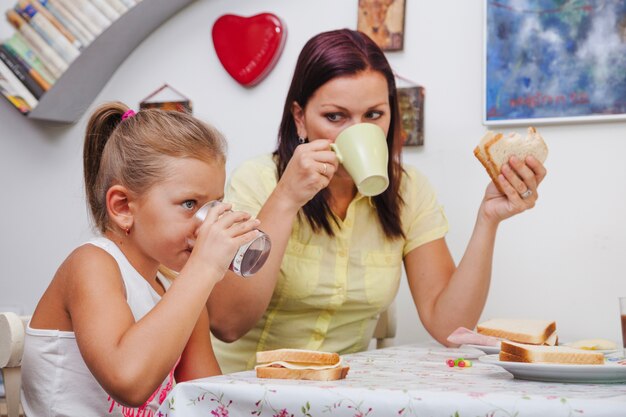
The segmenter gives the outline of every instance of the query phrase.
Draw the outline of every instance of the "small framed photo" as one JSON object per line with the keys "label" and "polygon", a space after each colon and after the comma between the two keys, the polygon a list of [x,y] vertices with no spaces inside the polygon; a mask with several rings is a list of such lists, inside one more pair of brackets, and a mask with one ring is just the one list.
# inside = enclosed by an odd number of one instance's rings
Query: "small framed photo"
{"label": "small framed photo", "polygon": [[398,51],[403,49],[404,41],[405,0],[359,0],[357,30],[366,34],[385,51]]}
{"label": "small framed photo", "polygon": [[192,104],[191,100],[175,89],[168,84],[164,84],[141,101],[139,106],[141,110],[146,109],[155,108],[167,111],[177,111],[192,114]]}
{"label": "small framed photo", "polygon": [[424,142],[424,95],[425,91],[424,87],[417,85],[397,86],[398,98],[398,104],[401,122],[401,134],[403,146],[423,146]]}

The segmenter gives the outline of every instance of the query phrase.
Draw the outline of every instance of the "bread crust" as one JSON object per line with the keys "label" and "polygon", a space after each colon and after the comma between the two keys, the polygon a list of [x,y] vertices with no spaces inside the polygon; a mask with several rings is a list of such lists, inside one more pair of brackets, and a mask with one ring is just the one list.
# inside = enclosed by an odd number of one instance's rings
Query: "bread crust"
{"label": "bread crust", "polygon": [[299,370],[291,369],[280,367],[262,367],[256,368],[256,374],[257,378],[286,379],[297,379],[304,380],[327,381],[344,379],[347,375],[350,368],[346,366],[320,370],[307,370],[309,369]]}
{"label": "bread crust", "polygon": [[486,335],[500,338],[522,343],[541,345],[556,331],[556,324],[554,321],[550,322],[546,322],[546,328],[536,334],[522,333],[514,329],[514,321],[511,319],[511,328],[509,329],[493,326],[495,327],[490,327],[492,321],[488,321],[477,325],[477,329],[478,333]]}
{"label": "bread crust", "polygon": [[502,133],[496,134],[489,130],[481,140],[479,144],[474,150],[474,154],[475,156],[483,166],[490,177],[498,189],[499,191],[503,192],[499,184],[497,179],[499,172],[497,168],[493,162],[489,160],[488,156],[485,150],[485,145],[490,142],[498,139],[502,137]]}
{"label": "bread crust", "polygon": [[337,353],[295,349],[275,349],[277,350],[261,351],[256,353],[257,364],[274,362],[279,361],[299,363],[306,363],[320,365],[334,365],[340,362],[340,357]]}
{"label": "bread crust", "polygon": [[499,357],[501,361],[525,362],[534,363],[538,362],[545,363],[582,364],[600,365],[604,364],[604,356],[602,353],[582,350],[560,346],[546,346],[528,345],[512,342],[502,341]]}

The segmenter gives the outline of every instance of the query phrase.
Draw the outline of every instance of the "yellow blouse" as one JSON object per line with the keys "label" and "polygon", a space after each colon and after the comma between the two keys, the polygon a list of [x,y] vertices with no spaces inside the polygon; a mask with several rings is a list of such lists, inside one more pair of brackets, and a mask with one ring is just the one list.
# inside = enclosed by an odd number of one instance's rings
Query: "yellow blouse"
{"label": "yellow blouse", "polygon": [[[394,299],[399,286],[403,257],[416,247],[445,236],[448,226],[443,210],[437,201],[435,193],[425,177],[412,167],[405,167],[400,192],[405,202],[401,215],[401,219],[406,239],[387,240],[377,219],[375,209],[369,198],[357,193],[348,208],[346,217],[335,230],[335,237],[331,238],[324,233],[315,234],[306,220],[295,219],[291,236],[281,265],[280,276],[269,306],[262,318],[246,335],[234,343],[226,344],[214,338],[214,346],[222,371],[228,373],[254,368],[256,351],[283,348],[294,348],[329,351],[345,354],[367,349],[375,327],[378,314],[386,309]],[[225,200],[232,203],[235,209],[257,214],[277,184],[277,168],[270,154],[245,163],[233,173],[226,191]]]}

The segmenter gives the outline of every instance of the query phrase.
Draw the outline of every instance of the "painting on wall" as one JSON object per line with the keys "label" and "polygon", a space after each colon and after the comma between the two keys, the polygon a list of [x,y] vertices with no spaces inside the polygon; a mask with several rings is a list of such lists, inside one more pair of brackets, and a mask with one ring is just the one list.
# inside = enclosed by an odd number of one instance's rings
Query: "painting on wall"
{"label": "painting on wall", "polygon": [[366,34],[385,51],[397,51],[403,49],[404,40],[405,0],[359,0],[358,7],[358,15],[357,30]]}
{"label": "painting on wall", "polygon": [[396,81],[398,101],[398,105],[401,123],[401,135],[403,146],[422,146],[424,143],[424,106],[425,88],[407,79],[396,74]]}
{"label": "painting on wall", "polygon": [[141,101],[139,107],[141,110],[153,108],[156,108],[167,111],[177,111],[192,114],[192,104],[191,100],[176,90],[168,84],[164,84]]}
{"label": "painting on wall", "polygon": [[626,1],[566,0],[485,0],[485,90],[483,123],[487,125],[514,125],[626,119]]}

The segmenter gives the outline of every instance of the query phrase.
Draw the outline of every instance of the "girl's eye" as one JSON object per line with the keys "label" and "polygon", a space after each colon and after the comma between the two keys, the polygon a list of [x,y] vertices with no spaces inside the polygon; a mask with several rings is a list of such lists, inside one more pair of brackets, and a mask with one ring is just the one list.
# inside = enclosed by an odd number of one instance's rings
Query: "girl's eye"
{"label": "girl's eye", "polygon": [[330,121],[333,122],[339,121],[342,117],[343,116],[339,113],[329,113],[324,116]]}
{"label": "girl's eye", "polygon": [[371,120],[375,120],[383,116],[383,112],[379,111],[371,111],[366,114],[366,117]]}
{"label": "girl's eye", "polygon": [[183,202],[182,205],[185,209],[192,210],[196,205],[196,201],[194,200],[187,200]]}

